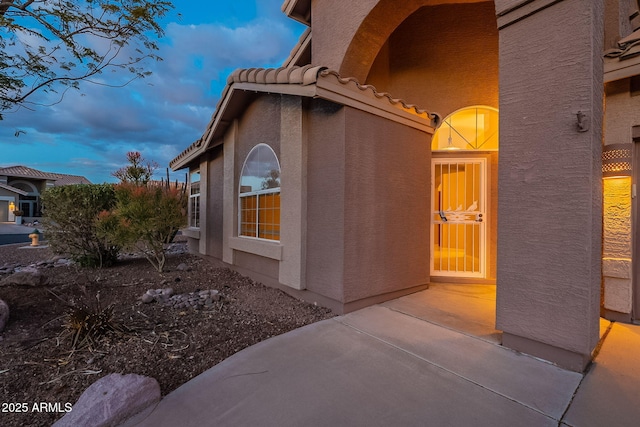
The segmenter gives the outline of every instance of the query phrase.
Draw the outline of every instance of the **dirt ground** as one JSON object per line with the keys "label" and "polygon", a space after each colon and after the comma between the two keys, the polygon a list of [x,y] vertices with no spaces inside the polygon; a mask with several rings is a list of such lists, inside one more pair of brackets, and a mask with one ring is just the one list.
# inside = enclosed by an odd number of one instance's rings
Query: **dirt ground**
{"label": "dirt ground", "polygon": [[[332,317],[330,310],[299,301],[278,290],[266,287],[225,268],[218,268],[205,259],[184,253],[184,243],[177,243],[163,273],[157,273],[145,259],[137,257],[127,258],[109,269],[85,269],[70,265],[39,265],[39,269],[49,282],[38,287],[0,286],[0,296],[10,307],[10,320],[0,339],[0,426],[48,426],[63,416],[66,403],[75,403],[83,391],[96,380],[110,373],[133,373],[152,377],[159,381],[163,396],[233,354],[258,342],[308,324]],[[147,290],[171,287],[176,294],[215,289],[221,298],[206,308],[175,308],[156,302],[145,304],[139,299]],[[74,329],[70,313],[84,306],[87,311],[104,314],[100,323],[103,334],[92,340],[87,339],[83,348],[73,350]],[[25,266],[52,259],[54,255],[47,249],[19,249],[20,245],[0,246],[0,267],[16,263]],[[41,411],[35,410],[42,402],[55,404]],[[8,275],[0,273],[0,280]]]}

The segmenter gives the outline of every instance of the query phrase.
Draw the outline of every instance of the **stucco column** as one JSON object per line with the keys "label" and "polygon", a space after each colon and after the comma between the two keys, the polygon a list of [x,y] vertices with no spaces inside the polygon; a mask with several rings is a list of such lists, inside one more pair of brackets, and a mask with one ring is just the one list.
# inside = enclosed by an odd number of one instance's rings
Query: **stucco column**
{"label": "stucco column", "polygon": [[202,156],[199,168],[200,176],[200,222],[199,226],[200,230],[199,249],[199,253],[202,254],[208,255],[207,248],[207,237],[208,221],[206,219],[208,215],[209,203],[210,205],[209,197],[210,191],[209,191],[211,183],[209,175],[209,165],[208,156]]}
{"label": "stucco column", "polygon": [[580,371],[586,366],[599,339],[599,309],[601,282],[602,200],[601,163],[603,86],[603,0],[496,0],[500,43],[500,128],[497,291],[497,328],[503,330],[503,345],[530,354],[541,357],[573,370]]}
{"label": "stucco column", "polygon": [[279,267],[279,282],[297,289],[305,289],[305,277],[306,241],[306,143],[303,131],[303,115],[302,98],[283,95],[281,106],[280,155],[281,169],[281,232],[280,241],[282,245],[282,257]]}
{"label": "stucco column", "polygon": [[236,143],[238,131],[238,125],[235,119],[227,131],[224,137],[223,148],[224,163],[223,200],[223,237],[222,260],[227,263],[233,264],[233,250],[230,246],[229,239],[237,235],[236,222],[237,191],[234,181],[235,171]]}

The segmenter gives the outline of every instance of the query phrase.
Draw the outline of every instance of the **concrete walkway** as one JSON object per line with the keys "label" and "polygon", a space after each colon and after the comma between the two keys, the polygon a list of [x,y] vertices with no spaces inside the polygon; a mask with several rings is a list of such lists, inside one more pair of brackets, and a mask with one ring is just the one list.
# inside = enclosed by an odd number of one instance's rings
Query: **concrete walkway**
{"label": "concrete walkway", "polygon": [[164,398],[159,404],[125,425],[153,426],[520,426],[638,426],[640,420],[640,327],[601,321],[604,344],[589,372],[585,375],[564,370],[543,361],[499,347],[499,333],[492,328],[495,303],[494,287],[487,286],[433,285],[429,290],[301,328],[243,350],[185,384]]}

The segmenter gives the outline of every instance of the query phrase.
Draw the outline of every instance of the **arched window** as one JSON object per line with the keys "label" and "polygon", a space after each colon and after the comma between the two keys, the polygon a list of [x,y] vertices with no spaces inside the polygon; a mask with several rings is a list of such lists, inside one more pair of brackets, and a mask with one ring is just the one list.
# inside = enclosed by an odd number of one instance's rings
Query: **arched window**
{"label": "arched window", "polygon": [[494,108],[486,106],[475,106],[464,108],[456,111],[445,118],[440,126],[436,131],[432,140],[432,151],[445,151],[454,150],[477,151],[497,151],[499,138],[498,129],[498,110]]}
{"label": "arched window", "polygon": [[273,240],[280,240],[280,165],[274,152],[267,144],[258,144],[248,154],[242,169],[240,180],[239,201],[239,236]]}

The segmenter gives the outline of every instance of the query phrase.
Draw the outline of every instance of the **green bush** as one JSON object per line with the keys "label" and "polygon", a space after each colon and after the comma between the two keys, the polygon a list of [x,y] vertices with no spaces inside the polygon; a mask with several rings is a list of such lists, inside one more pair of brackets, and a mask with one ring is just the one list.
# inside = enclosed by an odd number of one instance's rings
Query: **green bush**
{"label": "green bush", "polygon": [[187,197],[184,188],[177,185],[137,185],[130,183],[120,183],[116,188],[117,205],[113,211],[101,217],[102,228],[112,241],[116,241],[121,246],[140,251],[159,272],[163,271],[166,258],[165,252],[167,244],[171,242],[178,230],[186,224]]}
{"label": "green bush", "polygon": [[54,252],[67,255],[82,266],[101,267],[112,265],[117,259],[120,247],[102,230],[113,225],[107,221],[99,221],[100,217],[104,215],[116,205],[116,194],[112,184],[81,184],[49,188],[43,192],[41,198],[43,206],[43,223],[49,244]]}

